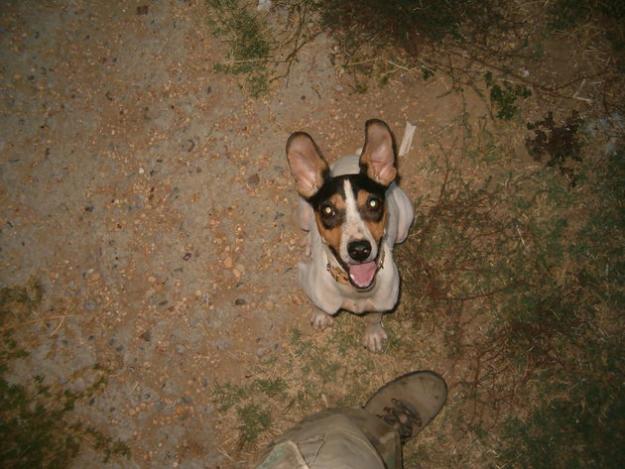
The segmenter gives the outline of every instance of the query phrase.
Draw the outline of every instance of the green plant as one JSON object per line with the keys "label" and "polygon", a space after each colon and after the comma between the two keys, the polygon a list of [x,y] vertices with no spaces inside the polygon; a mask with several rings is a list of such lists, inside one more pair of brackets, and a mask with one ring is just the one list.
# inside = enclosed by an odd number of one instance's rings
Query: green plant
{"label": "green plant", "polygon": [[555,0],[548,9],[548,26],[557,31],[566,31],[573,28],[593,23],[593,27],[603,31],[615,54],[618,62],[617,66],[623,67],[623,54],[625,50],[625,3],[621,0]]}
{"label": "green plant", "polygon": [[550,17],[549,26],[557,30],[562,30],[570,28],[583,21],[587,21],[590,17],[594,8],[593,2],[585,0],[558,0],[551,4],[548,10]]}
{"label": "green plant", "polygon": [[263,393],[269,397],[284,396],[288,388],[287,383],[281,378],[274,378],[262,379],[263,378],[255,380],[253,386]]}
{"label": "green plant", "polygon": [[561,126],[557,126],[553,118],[553,113],[549,112],[543,120],[532,123],[527,122],[527,128],[535,133],[533,138],[527,138],[525,143],[529,153],[536,161],[541,161],[544,156],[549,156],[546,166],[551,167],[555,166],[559,168],[560,172],[568,177],[571,185],[575,186],[576,174],[572,167],[567,165],[567,160],[582,161],[581,150],[581,144],[578,138],[577,132],[582,122],[577,112],[573,111]]}
{"label": "green plant", "polygon": [[343,34],[347,31],[356,35],[355,41],[364,36],[382,43],[389,41],[400,47],[410,50],[414,50],[416,38],[424,38],[434,41],[439,41],[448,36],[460,38],[460,26],[467,21],[480,22],[486,12],[484,3],[462,0],[439,2],[428,0],[416,3],[409,0],[363,0],[359,1],[327,0],[318,0],[314,3],[320,12],[322,25],[335,33]]}
{"label": "green plant", "polygon": [[[432,316],[443,323],[441,334],[450,358],[464,362],[470,371],[459,383],[457,399],[446,411],[455,418],[451,427],[471,433],[473,442],[497,457],[483,465],[514,467],[621,467],[625,458],[625,403],[622,384],[625,373],[625,323],[622,314],[625,304],[625,154],[622,150],[587,165],[579,146],[579,181],[576,191],[568,190],[568,182],[552,172],[536,170],[498,172],[507,166],[505,157],[488,159],[490,178],[468,180],[450,159],[434,159],[428,171],[441,179],[441,188],[433,200],[423,199],[417,205],[417,217],[413,233],[398,254],[403,280],[403,300],[409,315],[420,328]],[[500,145],[490,151],[505,153]]]}
{"label": "green plant", "polygon": [[519,98],[525,99],[531,96],[531,91],[523,85],[513,85],[507,81],[503,81],[501,86],[495,82],[491,72],[486,72],[485,77],[486,86],[490,89],[490,94],[491,106],[495,107],[496,111],[496,117],[503,120],[511,120],[514,116],[518,114],[519,109],[516,103]]}
{"label": "green plant", "polygon": [[72,412],[77,401],[92,398],[107,384],[104,374],[84,391],[77,393],[64,389],[55,389],[43,384],[44,378],[40,376],[33,377],[33,390],[21,384],[10,383],[5,377],[6,363],[1,363],[0,369],[0,459],[3,467],[66,467],[77,455],[84,440],[88,440],[95,449],[104,453],[103,461],[107,461],[113,456],[129,457],[130,451],[125,443],[107,436],[92,427],[85,427],[82,423],[73,421]]}
{"label": "green plant", "polygon": [[[549,377],[567,385],[560,385],[560,389],[544,389],[542,400],[525,420],[515,416],[506,420],[501,433],[502,447],[499,457],[502,464],[517,467],[545,468],[582,468],[587,467],[620,468],[625,464],[625,395],[622,388],[622,374],[625,370],[622,355],[623,343],[610,352],[618,354],[608,357],[618,367],[609,369],[594,365],[594,372],[577,374],[573,379],[562,374]],[[606,344],[600,344],[600,350],[606,354]],[[565,397],[551,397],[563,393]]]}
{"label": "green plant", "polygon": [[225,62],[214,65],[215,71],[237,75],[245,75],[246,90],[253,96],[257,97],[267,92],[269,83],[268,78],[269,73],[268,66],[271,50],[270,40],[258,17],[250,12],[248,8],[238,0],[207,0],[207,4],[211,8],[214,18],[212,23],[214,34],[224,39],[230,45]]}
{"label": "green plant", "polygon": [[37,309],[43,297],[43,290],[37,279],[32,279],[24,286],[3,287],[0,291],[0,325],[3,329],[2,341],[0,349],[0,467],[67,467],[78,454],[85,439],[97,450],[104,453],[103,460],[107,461],[113,456],[129,457],[131,451],[124,442],[110,438],[92,427],[87,427],[73,418],[73,411],[77,402],[94,398],[106,385],[106,371],[96,365],[97,379],[83,391],[77,392],[62,387],[46,385],[44,376],[35,375],[29,383],[15,383],[9,377],[9,369],[14,360],[26,358],[29,354],[17,340],[16,328]]}
{"label": "green plant", "polygon": [[257,404],[251,403],[237,409],[238,416],[241,420],[241,424],[239,428],[240,432],[240,445],[243,446],[253,443],[257,439],[259,435],[270,427],[271,423],[271,416],[269,411]]}
{"label": "green plant", "polygon": [[216,385],[213,391],[213,399],[217,405],[220,411],[226,411],[249,395],[249,390],[246,386],[241,386],[230,383]]}

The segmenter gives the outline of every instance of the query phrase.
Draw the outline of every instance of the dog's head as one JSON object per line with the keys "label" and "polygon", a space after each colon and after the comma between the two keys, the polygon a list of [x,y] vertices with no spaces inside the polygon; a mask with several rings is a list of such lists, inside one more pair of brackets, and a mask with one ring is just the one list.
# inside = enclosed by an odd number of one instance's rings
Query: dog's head
{"label": "dog's head", "polygon": [[320,235],[348,275],[352,285],[359,289],[368,289],[373,286],[378,266],[378,258],[381,252],[387,216],[385,197],[386,189],[396,179],[397,173],[395,161],[396,148],[393,135],[386,123],[375,119],[367,121],[365,128],[365,142],[359,161],[360,171],[356,174],[331,177],[328,165],[311,136],[303,132],[292,133],[287,142],[287,155],[290,168],[296,182],[298,192],[313,208]]}

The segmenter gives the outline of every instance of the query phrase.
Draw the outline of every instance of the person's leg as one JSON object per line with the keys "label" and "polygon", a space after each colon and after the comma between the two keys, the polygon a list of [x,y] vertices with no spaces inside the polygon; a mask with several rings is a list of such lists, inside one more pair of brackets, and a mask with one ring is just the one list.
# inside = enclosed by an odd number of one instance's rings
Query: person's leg
{"label": "person's leg", "polygon": [[402,468],[401,443],[413,437],[436,416],[446,401],[447,390],[445,382],[436,372],[420,371],[404,375],[386,384],[371,397],[363,409],[329,409],[308,417],[284,434],[270,447],[258,469],[304,468],[309,469],[397,469]]}
{"label": "person's leg", "polygon": [[378,433],[387,444],[399,446],[399,439],[394,429],[362,409],[328,409],[308,417],[280,437],[272,446],[257,469],[307,468],[312,469],[384,469],[385,464],[369,438],[368,433]]}

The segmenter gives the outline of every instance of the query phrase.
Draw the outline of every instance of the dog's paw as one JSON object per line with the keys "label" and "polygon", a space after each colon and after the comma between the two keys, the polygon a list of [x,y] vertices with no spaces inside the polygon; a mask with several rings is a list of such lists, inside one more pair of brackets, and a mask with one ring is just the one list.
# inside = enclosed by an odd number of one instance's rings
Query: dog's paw
{"label": "dog's paw", "polygon": [[368,325],[365,331],[362,341],[363,345],[369,350],[373,352],[381,352],[383,349],[386,341],[388,337],[382,325],[379,324]]}
{"label": "dog's paw", "polygon": [[333,324],[334,318],[330,315],[324,312],[320,311],[315,311],[311,317],[311,324],[315,329],[322,330],[329,326]]}

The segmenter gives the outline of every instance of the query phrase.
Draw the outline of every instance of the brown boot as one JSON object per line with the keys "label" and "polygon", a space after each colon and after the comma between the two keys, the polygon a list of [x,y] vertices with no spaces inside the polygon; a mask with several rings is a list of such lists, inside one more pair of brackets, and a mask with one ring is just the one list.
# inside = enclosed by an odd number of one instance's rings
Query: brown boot
{"label": "brown boot", "polygon": [[445,403],[447,395],[447,386],[442,377],[431,371],[415,371],[399,377],[380,388],[369,400],[363,409],[376,416],[397,430],[403,442],[417,435],[439,412]]}

